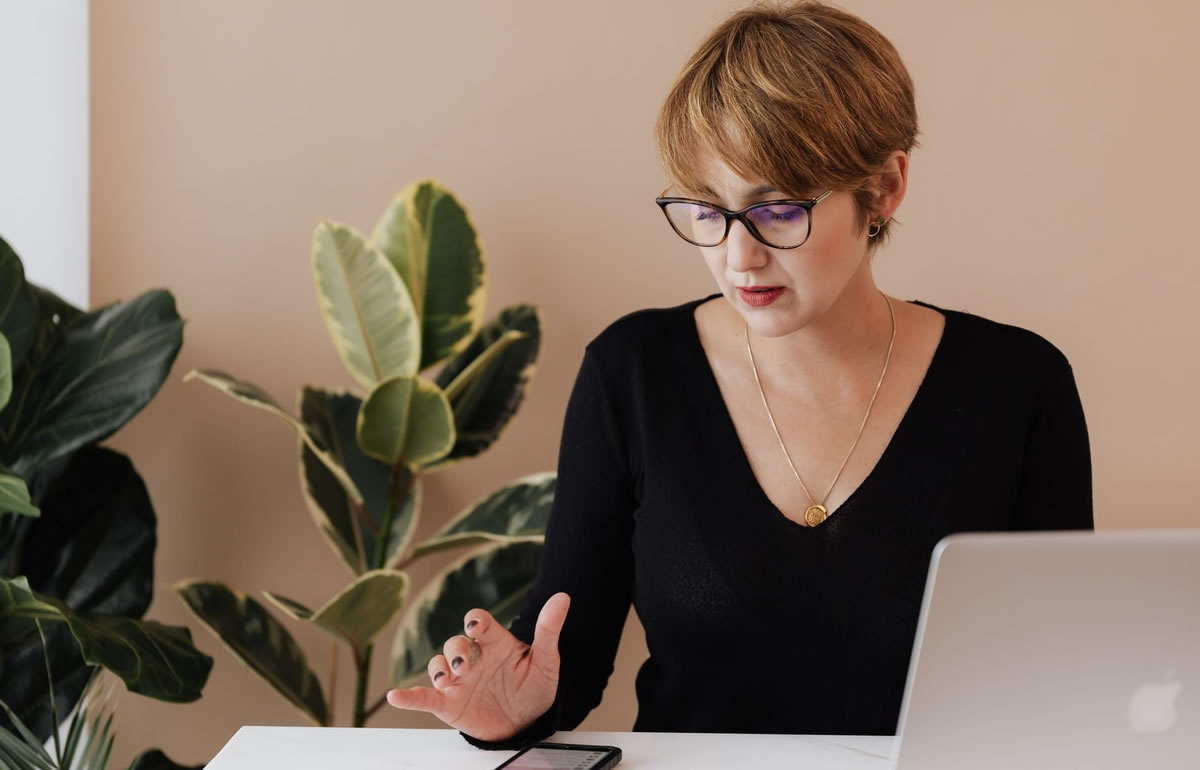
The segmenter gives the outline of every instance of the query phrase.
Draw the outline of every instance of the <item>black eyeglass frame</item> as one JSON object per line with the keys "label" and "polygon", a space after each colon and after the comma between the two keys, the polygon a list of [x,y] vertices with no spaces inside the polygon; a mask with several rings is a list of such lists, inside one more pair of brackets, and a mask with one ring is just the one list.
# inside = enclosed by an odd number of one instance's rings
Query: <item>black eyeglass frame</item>
{"label": "black eyeglass frame", "polygon": [[[782,199],[759,202],[737,211],[723,208],[710,202],[694,199],[678,197],[658,197],[655,201],[662,211],[673,231],[688,243],[704,248],[719,246],[727,239],[733,219],[739,221],[756,240],[771,248],[780,249],[792,249],[800,247],[807,241],[811,234],[813,216],[812,209],[834,191],[830,189],[813,199],[803,200]],[[786,246],[776,245],[766,240],[748,216],[748,212],[774,205],[787,205],[800,207],[806,210],[807,228],[804,238],[797,244]],[[683,233],[667,211],[667,206],[673,203],[683,203],[700,205],[722,214],[725,221],[724,233],[716,243],[699,243]]]}

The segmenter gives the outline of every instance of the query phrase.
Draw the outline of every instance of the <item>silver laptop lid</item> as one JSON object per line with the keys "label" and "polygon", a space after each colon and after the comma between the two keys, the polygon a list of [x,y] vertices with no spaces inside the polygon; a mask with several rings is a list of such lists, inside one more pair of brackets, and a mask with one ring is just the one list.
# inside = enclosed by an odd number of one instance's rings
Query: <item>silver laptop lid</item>
{"label": "silver laptop lid", "polygon": [[903,706],[895,759],[895,770],[1035,770],[1039,768],[1200,769],[1200,530],[1080,533],[1016,533],[955,535],[940,543],[933,555]]}

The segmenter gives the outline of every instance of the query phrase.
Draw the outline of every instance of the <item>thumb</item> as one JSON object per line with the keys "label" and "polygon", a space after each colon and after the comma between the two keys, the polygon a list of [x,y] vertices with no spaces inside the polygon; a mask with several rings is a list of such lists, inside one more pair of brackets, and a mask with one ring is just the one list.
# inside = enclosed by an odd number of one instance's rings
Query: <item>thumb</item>
{"label": "thumb", "polygon": [[558,655],[558,642],[570,604],[570,598],[568,594],[560,592],[553,595],[546,601],[537,618],[533,642],[531,646],[535,655],[545,655],[556,659]]}

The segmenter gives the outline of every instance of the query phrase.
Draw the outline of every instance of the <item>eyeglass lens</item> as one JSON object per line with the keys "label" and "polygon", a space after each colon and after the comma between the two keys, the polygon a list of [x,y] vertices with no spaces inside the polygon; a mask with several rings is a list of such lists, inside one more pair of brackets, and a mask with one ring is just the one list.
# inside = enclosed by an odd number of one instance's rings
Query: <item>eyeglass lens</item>
{"label": "eyeglass lens", "polygon": [[[753,208],[745,214],[761,236],[769,245],[780,248],[795,247],[805,240],[809,231],[808,211],[805,207],[786,204],[772,204]],[[674,227],[685,238],[700,246],[713,246],[718,244],[725,235],[725,218],[721,212],[701,204],[681,202],[674,202],[666,204],[665,209]]]}

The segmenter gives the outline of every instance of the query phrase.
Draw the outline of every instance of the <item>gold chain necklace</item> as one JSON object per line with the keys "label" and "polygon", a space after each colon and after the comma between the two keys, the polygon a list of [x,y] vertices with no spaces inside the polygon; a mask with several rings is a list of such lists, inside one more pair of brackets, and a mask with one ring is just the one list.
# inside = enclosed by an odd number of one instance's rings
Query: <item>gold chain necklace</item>
{"label": "gold chain necklace", "polygon": [[890,298],[883,294],[888,307],[891,323],[891,337],[882,371],[857,434],[852,444],[827,491],[820,501],[815,500],[804,483],[792,460],[780,434],[766,398],[755,362],[750,340],[748,324],[745,329],[747,351],[754,376],[768,419],[790,468],[809,500],[810,504],[805,513],[805,521],[809,527],[818,526],[830,516],[824,503],[831,493],[859,442],[871,413],[872,408],[885,378],[896,338],[896,320]]}

